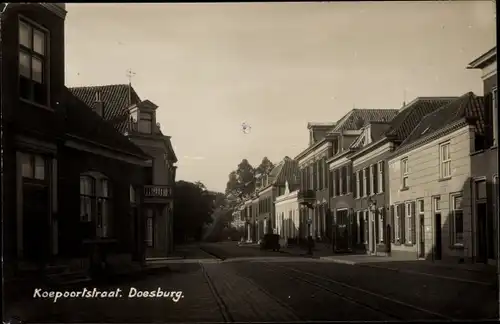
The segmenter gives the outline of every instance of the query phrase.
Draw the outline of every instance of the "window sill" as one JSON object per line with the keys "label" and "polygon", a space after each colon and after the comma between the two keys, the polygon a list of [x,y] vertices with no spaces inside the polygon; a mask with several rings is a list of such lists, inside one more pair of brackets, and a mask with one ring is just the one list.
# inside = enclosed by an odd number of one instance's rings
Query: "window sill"
{"label": "window sill", "polygon": [[405,191],[409,190],[409,187],[404,187],[400,188],[400,191]]}
{"label": "window sill", "polygon": [[402,244],[398,242],[393,242],[395,243],[391,243],[396,246],[401,246]]}
{"label": "window sill", "polygon": [[444,182],[449,180],[453,177],[449,176],[451,177],[446,177],[438,179],[438,182]]}
{"label": "window sill", "polygon": [[55,110],[48,106],[40,104],[30,100],[22,98],[19,98],[21,102],[34,106],[38,108],[44,109],[49,111],[54,112],[54,111]]}

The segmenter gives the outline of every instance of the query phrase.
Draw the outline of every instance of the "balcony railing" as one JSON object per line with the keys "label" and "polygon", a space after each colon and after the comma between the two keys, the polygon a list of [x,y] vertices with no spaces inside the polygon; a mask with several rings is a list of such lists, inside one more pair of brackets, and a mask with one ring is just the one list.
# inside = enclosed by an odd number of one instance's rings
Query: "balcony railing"
{"label": "balcony railing", "polygon": [[316,194],[314,190],[301,190],[303,189],[299,190],[297,198],[298,198],[299,203],[308,202],[314,201],[316,198]]}
{"label": "balcony railing", "polygon": [[172,198],[172,188],[171,186],[163,185],[148,185],[144,186],[144,197],[147,198]]}

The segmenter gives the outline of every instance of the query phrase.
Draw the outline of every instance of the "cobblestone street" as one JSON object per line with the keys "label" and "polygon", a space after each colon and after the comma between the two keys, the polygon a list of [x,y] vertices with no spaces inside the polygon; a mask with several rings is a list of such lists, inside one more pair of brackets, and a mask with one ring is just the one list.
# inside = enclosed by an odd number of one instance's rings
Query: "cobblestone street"
{"label": "cobblestone street", "polygon": [[[494,273],[475,271],[452,270],[439,267],[412,266],[408,263],[378,264],[374,267],[343,264],[323,260],[286,255],[273,257],[266,253],[258,257],[258,249],[237,248],[238,255],[227,255],[224,261],[208,257],[186,262],[179,260],[164,260],[171,268],[171,272],[147,277],[137,281],[99,289],[108,291],[120,288],[123,292],[122,298],[78,298],[60,299],[55,303],[50,299],[32,299],[8,313],[27,321],[48,322],[210,322],[254,322],[259,321],[284,322],[314,320],[318,321],[329,320],[406,320],[497,319],[497,296]],[[176,302],[171,298],[128,298],[128,292],[132,287],[140,291],[183,291],[183,297]],[[219,245],[219,251],[228,251],[227,245]],[[405,271],[395,271],[396,266]]]}

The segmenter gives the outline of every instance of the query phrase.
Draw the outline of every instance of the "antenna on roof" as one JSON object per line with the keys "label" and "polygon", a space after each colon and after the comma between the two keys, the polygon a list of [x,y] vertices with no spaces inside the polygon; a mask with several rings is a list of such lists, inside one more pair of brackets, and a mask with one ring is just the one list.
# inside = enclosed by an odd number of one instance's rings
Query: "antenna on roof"
{"label": "antenna on roof", "polygon": [[136,75],[135,71],[134,73],[130,67],[126,72],[126,75],[129,81],[129,105],[132,105],[132,86],[131,84],[132,78]]}

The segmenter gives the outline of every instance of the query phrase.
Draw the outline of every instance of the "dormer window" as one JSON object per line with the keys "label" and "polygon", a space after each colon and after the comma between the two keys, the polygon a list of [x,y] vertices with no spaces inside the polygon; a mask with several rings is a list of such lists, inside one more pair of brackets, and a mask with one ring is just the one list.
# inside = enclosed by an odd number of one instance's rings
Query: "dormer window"
{"label": "dormer window", "polygon": [[139,132],[142,133],[147,134],[151,134],[152,132],[152,114],[150,113],[140,112],[139,115]]}
{"label": "dormer window", "polygon": [[48,59],[46,55],[47,33],[41,29],[25,21],[19,21],[19,70],[20,80],[19,89],[21,98],[37,104],[46,106],[48,103],[48,87],[46,75],[46,68]]}

